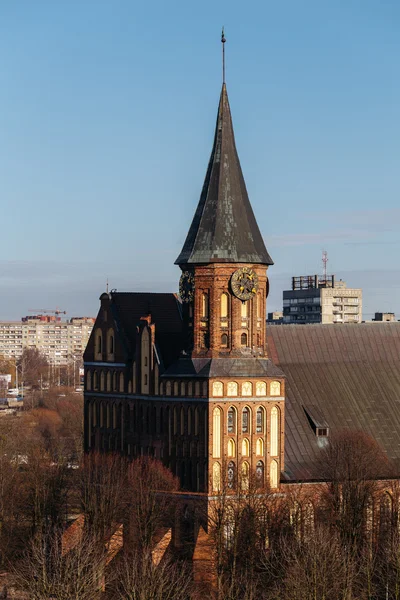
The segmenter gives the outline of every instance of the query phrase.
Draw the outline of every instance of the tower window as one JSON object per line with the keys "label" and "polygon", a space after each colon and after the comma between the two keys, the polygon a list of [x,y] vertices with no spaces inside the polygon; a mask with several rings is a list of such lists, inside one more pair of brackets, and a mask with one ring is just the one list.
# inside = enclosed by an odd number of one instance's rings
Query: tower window
{"label": "tower window", "polygon": [[247,347],[247,333],[242,333],[241,336],[241,346],[243,347]]}
{"label": "tower window", "polygon": [[249,433],[250,429],[250,409],[247,407],[245,407],[242,412],[242,432],[245,433]]}
{"label": "tower window", "polygon": [[221,337],[221,347],[223,348],[227,348],[228,346],[228,336],[227,334],[223,334]]}
{"label": "tower window", "polygon": [[249,456],[250,452],[250,447],[249,440],[246,438],[245,437],[242,441],[242,456],[247,457]]}
{"label": "tower window", "polygon": [[227,387],[227,395],[230,396],[237,396],[238,394],[238,386],[237,382],[228,382]]}
{"label": "tower window", "polygon": [[219,397],[223,396],[223,383],[218,381],[214,382],[213,383],[213,396],[219,396]]}
{"label": "tower window", "polygon": [[207,293],[203,293],[202,296],[202,312],[201,310],[202,318],[203,318],[207,319],[209,315],[209,298]]}
{"label": "tower window", "polygon": [[259,438],[256,443],[256,455],[259,456],[263,456],[264,454],[264,443],[262,438]]}
{"label": "tower window", "polygon": [[272,381],[270,384],[270,395],[273,396],[280,396],[281,392],[281,385],[279,381]]}
{"label": "tower window", "polygon": [[225,293],[224,292],[221,296],[221,304],[220,309],[221,307],[220,314],[221,318],[227,318],[228,316],[228,295]]}
{"label": "tower window", "polygon": [[234,408],[230,407],[228,411],[228,418],[227,423],[228,433],[235,433],[236,431],[236,412]]}
{"label": "tower window", "polygon": [[256,432],[259,433],[263,433],[264,431],[264,410],[261,406],[257,409],[256,418]]}

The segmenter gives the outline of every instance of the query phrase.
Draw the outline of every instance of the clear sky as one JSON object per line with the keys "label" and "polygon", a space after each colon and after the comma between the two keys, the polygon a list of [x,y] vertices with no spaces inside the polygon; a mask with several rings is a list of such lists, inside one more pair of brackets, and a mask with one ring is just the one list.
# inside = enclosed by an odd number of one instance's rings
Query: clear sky
{"label": "clear sky", "polygon": [[258,0],[193,0],[137,2],[130,0],[3,0],[0,4],[0,193],[1,204],[0,319],[19,318],[32,308],[62,308],[69,316],[98,313],[98,298],[107,283],[121,291],[176,291],[180,272],[173,264],[182,246],[200,194],[211,148],[221,84],[220,29],[225,24],[228,89],[240,159],[255,215],[275,265],[270,270],[271,289],[268,310],[282,308],[282,290],[289,287],[291,275],[321,273],[321,250],[328,250],[328,270],[364,291],[365,319],[375,311],[395,311],[400,319],[400,115],[400,2],[396,0]]}

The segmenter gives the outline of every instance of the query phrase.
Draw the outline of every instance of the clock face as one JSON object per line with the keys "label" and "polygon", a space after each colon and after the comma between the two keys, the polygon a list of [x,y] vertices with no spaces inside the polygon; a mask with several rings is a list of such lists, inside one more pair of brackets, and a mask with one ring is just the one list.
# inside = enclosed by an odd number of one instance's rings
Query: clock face
{"label": "clock face", "polygon": [[251,268],[245,267],[234,272],[231,278],[231,287],[234,295],[244,302],[250,299],[256,294],[258,287],[258,276]]}
{"label": "clock face", "polygon": [[188,271],[184,271],[180,277],[179,288],[179,292],[181,300],[186,303],[192,302],[194,298],[194,275]]}

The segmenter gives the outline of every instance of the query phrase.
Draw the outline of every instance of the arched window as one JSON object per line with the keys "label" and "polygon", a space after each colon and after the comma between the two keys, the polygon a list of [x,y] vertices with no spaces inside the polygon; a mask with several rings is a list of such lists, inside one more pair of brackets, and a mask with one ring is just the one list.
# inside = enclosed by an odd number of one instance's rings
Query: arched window
{"label": "arched window", "polygon": [[265,424],[265,411],[263,407],[258,407],[256,415],[256,432],[259,433],[264,433]]}
{"label": "arched window", "polygon": [[270,450],[271,456],[278,456],[279,452],[279,410],[275,405],[271,411],[271,423],[270,446]]}
{"label": "arched window", "polygon": [[241,315],[242,319],[246,319],[248,316],[248,306],[247,302],[242,302],[241,307]]}
{"label": "arched window", "polygon": [[221,468],[220,464],[218,462],[214,463],[213,468],[212,485],[213,491],[218,492],[221,490]]}
{"label": "arched window", "polygon": [[167,381],[166,386],[166,394],[167,396],[171,396],[171,390],[172,386],[171,381]]}
{"label": "arched window", "polygon": [[228,335],[224,333],[221,337],[221,348],[227,348],[228,346]]}
{"label": "arched window", "polygon": [[242,456],[247,457],[250,455],[250,444],[248,439],[246,438],[245,437],[242,441]]}
{"label": "arched window", "polygon": [[213,384],[212,388],[213,390],[213,396],[220,397],[224,396],[223,395],[223,383],[219,381],[214,381]]}
{"label": "arched window", "polygon": [[111,371],[109,371],[107,372],[106,387],[107,391],[111,391]]}
{"label": "arched window", "polygon": [[239,395],[238,394],[238,384],[235,382],[228,382],[227,387],[227,396],[231,396],[231,397]]}
{"label": "arched window", "polygon": [[272,381],[270,384],[270,395],[273,396],[280,396],[281,394],[281,385],[279,381]]}
{"label": "arched window", "polygon": [[221,296],[221,302],[220,306],[221,312],[221,318],[227,318],[228,316],[228,295],[225,293],[224,292]]}
{"label": "arched window", "polygon": [[120,392],[124,392],[124,374],[121,372],[119,376],[119,390]]}
{"label": "arched window", "polygon": [[190,381],[188,384],[188,395],[190,398],[193,394],[193,383]]}
{"label": "arched window", "polygon": [[227,449],[227,453],[228,457],[235,457],[236,455],[236,449],[235,442],[233,439],[229,439],[228,442]]}
{"label": "arched window", "polygon": [[159,388],[159,392],[161,396],[164,395],[164,383],[162,382],[160,382]]}
{"label": "arched window", "polygon": [[117,391],[117,373],[115,370],[113,373],[113,391]]}
{"label": "arched window", "polygon": [[221,415],[222,411],[219,407],[215,407],[213,411],[213,458],[221,458],[221,421],[222,423]]}
{"label": "arched window", "polygon": [[92,379],[91,377],[91,373],[88,369],[86,376],[86,388],[89,392],[91,389]]}
{"label": "arched window", "polygon": [[228,487],[231,489],[235,487],[235,463],[231,460],[228,464],[227,475],[228,483]]}
{"label": "arched window", "polygon": [[105,376],[104,371],[101,371],[100,374],[100,391],[104,391],[105,389]]}
{"label": "arched window", "polygon": [[262,438],[258,438],[256,444],[256,455],[259,456],[263,456],[264,454],[264,442]]}
{"label": "arched window", "polygon": [[197,381],[195,383],[195,396],[200,396],[200,383],[201,382]]}
{"label": "arched window", "polygon": [[241,336],[241,346],[243,347],[247,347],[247,333],[242,333]]}
{"label": "arched window", "polygon": [[203,396],[206,397],[208,396],[208,383],[209,382],[205,381],[203,383]]}
{"label": "arched window", "polygon": [[202,318],[203,318],[207,319],[209,315],[209,298],[207,293],[203,293],[202,295],[202,299],[201,314]]}
{"label": "arched window", "polygon": [[97,391],[98,389],[98,374],[96,370],[95,369],[93,376],[93,389]]}
{"label": "arched window", "polygon": [[257,294],[256,299],[256,312],[257,318],[260,318],[261,316],[261,301],[260,294]]}
{"label": "arched window", "polygon": [[248,407],[244,407],[242,413],[242,433],[249,433],[250,431],[250,410]]}
{"label": "arched window", "polygon": [[270,466],[270,484],[271,488],[277,488],[278,486],[278,464],[276,460],[272,460]]}
{"label": "arched window", "polygon": [[179,394],[179,386],[178,382],[175,381],[174,384],[174,396],[178,396]]}
{"label": "arched window", "polygon": [[227,419],[227,427],[228,433],[236,433],[236,410],[235,408],[231,406],[228,410]]}
{"label": "arched window", "polygon": [[266,382],[262,381],[257,381],[256,384],[256,395],[259,396],[266,396],[267,392]]}
{"label": "arched window", "polygon": [[102,333],[100,329],[97,329],[96,331],[95,342],[95,351],[98,358],[101,357],[102,351]]}
{"label": "arched window", "polygon": [[184,382],[181,382],[180,389],[180,394],[181,396],[185,396],[186,387]]}
{"label": "arched window", "polygon": [[264,483],[264,465],[263,461],[259,460],[256,465],[256,476],[258,484],[262,486]]}
{"label": "arched window", "polygon": [[245,462],[242,463],[241,472],[241,486],[242,490],[247,490],[249,487],[249,463],[245,461]]}
{"label": "arched window", "polygon": [[107,356],[109,360],[114,358],[114,333],[113,329],[109,329],[107,333]]}
{"label": "arched window", "polygon": [[252,396],[252,389],[253,387],[251,382],[247,381],[242,383],[242,396]]}
{"label": "arched window", "polygon": [[131,394],[132,392],[132,383],[130,379],[128,382],[128,394]]}

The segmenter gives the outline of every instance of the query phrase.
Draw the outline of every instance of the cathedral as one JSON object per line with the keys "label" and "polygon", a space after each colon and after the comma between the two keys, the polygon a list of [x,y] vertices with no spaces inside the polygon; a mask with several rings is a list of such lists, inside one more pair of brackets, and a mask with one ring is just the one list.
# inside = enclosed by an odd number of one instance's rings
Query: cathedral
{"label": "cathedral", "polygon": [[101,294],[99,312],[84,356],[85,370],[84,439],[85,451],[119,452],[129,457],[150,456],[157,458],[179,478],[182,491],[208,496],[220,490],[224,481],[233,490],[253,479],[275,491],[291,483],[317,481],[319,453],[326,445],[332,432],[344,428],[365,431],[379,442],[393,462],[400,462],[400,323],[346,325],[283,325],[266,328],[266,305],[269,286],[268,269],[273,263],[262,237],[250,203],[236,147],[227,89],[224,81],[221,91],[212,151],[199,201],[183,247],[175,263],[180,269],[179,294],[167,293],[110,292]]}

